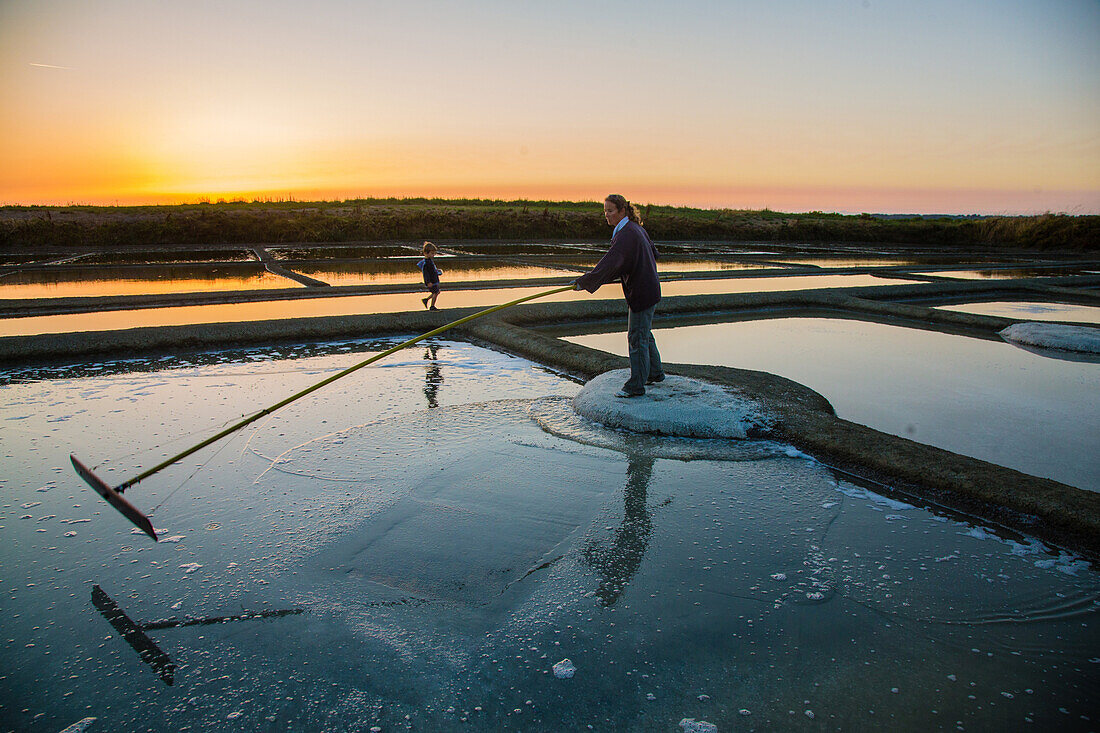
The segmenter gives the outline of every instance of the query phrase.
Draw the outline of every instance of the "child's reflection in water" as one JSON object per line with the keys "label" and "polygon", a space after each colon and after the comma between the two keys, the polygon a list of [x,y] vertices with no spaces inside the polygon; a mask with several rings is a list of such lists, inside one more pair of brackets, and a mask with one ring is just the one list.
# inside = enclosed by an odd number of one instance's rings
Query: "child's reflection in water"
{"label": "child's reflection in water", "polygon": [[437,362],[437,355],[438,345],[433,344],[426,346],[423,358],[429,362],[426,368],[424,391],[427,401],[429,410],[438,407],[438,395],[439,389],[443,382],[441,370]]}

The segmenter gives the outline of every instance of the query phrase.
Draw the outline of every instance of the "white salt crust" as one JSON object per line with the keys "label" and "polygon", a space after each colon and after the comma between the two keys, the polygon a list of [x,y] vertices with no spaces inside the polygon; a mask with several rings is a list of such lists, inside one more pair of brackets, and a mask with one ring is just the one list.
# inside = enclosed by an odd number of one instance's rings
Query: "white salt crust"
{"label": "white salt crust", "polygon": [[1007,341],[1038,347],[1094,354],[1100,354],[1100,328],[1052,323],[1024,322],[1014,324],[1000,331],[999,335]]}
{"label": "white salt crust", "polygon": [[645,395],[629,399],[615,396],[629,376],[629,369],[608,371],[589,381],[573,400],[574,410],[584,417],[607,427],[676,437],[746,439],[752,431],[758,435],[766,431],[771,421],[762,406],[755,401],[732,393],[723,387],[690,378],[668,375],[663,382],[647,385]]}

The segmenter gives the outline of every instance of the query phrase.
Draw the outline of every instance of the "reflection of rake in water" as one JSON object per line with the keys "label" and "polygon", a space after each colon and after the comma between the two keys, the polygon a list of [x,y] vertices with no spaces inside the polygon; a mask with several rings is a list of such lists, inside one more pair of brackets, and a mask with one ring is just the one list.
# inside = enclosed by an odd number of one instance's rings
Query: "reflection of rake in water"
{"label": "reflection of rake in water", "polygon": [[294,401],[311,393],[330,383],[379,360],[408,346],[494,312],[528,301],[573,289],[573,285],[568,285],[521,298],[477,312],[401,343],[331,376],[285,399],[246,418],[176,455],[112,488],[74,456],[69,456],[77,473],[112,506],[155,541],[157,537],[156,532],[147,516],[122,496],[126,489],[203,448]]}
{"label": "reflection of rake in water", "polygon": [[169,686],[173,684],[176,667],[168,655],[157,646],[144,631],[199,625],[206,625],[227,622],[293,615],[303,613],[303,609],[272,610],[229,616],[177,619],[169,619],[143,624],[139,624],[132,620],[100,586],[94,584],[91,595],[92,603],[122,637],[157,674],[163,682]]}

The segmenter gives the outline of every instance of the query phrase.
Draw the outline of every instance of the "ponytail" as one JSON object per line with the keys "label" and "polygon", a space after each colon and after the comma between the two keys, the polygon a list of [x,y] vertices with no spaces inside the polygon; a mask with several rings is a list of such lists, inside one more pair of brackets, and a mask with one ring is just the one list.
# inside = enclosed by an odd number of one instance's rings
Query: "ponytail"
{"label": "ponytail", "polygon": [[619,211],[625,210],[628,220],[642,226],[642,219],[630,202],[625,199],[625,197],[619,194],[612,194],[606,197],[605,201],[611,202]]}

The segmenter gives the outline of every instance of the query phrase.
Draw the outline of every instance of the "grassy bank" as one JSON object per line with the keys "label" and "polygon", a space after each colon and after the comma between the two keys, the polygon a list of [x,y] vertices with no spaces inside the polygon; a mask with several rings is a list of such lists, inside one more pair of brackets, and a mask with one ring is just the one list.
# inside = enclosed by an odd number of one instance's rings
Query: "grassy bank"
{"label": "grassy bank", "polygon": [[[80,206],[59,207],[13,206],[0,208],[0,250],[123,246],[366,241],[438,239],[512,240],[533,239],[604,239],[608,233],[598,202],[572,202],[415,199],[364,199],[339,202],[230,202],[168,206],[102,207]],[[874,242],[925,245],[983,245],[1045,250],[1095,251],[1100,248],[1100,216],[1043,215],[1022,217],[952,218],[881,218],[866,214],[852,216],[817,212],[802,214],[759,211],[651,206],[642,209],[646,227],[654,239],[802,242]]]}

